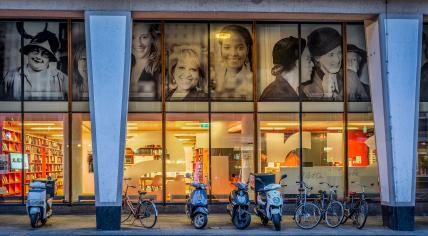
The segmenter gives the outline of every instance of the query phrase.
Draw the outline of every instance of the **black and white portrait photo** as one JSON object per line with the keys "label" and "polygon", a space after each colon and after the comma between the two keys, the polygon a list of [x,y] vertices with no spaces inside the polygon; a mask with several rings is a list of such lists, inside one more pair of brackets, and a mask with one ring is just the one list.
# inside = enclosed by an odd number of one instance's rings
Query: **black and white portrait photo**
{"label": "black and white portrait photo", "polygon": [[137,22],[133,22],[132,41],[131,75],[130,88],[130,100],[148,100],[152,101],[161,99],[161,54],[162,54],[160,38],[161,34],[160,29],[160,24],[156,24]]}
{"label": "black and white portrait photo", "polygon": [[[4,41],[1,43],[5,49],[0,57],[4,60],[1,82],[1,100],[21,100],[21,70],[23,71],[24,87],[24,100],[66,100],[68,91],[68,79],[66,74],[67,64],[67,57],[66,24],[55,22],[6,22],[4,27],[0,27],[4,30],[0,38]],[[21,36],[24,40],[24,45],[22,48],[20,44]],[[21,55],[25,63],[21,66]]]}
{"label": "black and white portrait photo", "polygon": [[423,102],[428,102],[428,26],[424,25],[422,44],[422,51],[421,53],[422,57],[421,66],[422,64],[421,71],[421,76],[420,81],[421,79],[420,86],[420,100]]}
{"label": "black and white portrait photo", "polygon": [[73,22],[72,27],[72,43],[73,41],[72,50],[72,66],[73,70],[72,77],[72,90],[73,100],[78,101],[86,101],[89,99],[88,78],[87,66],[86,53],[85,34],[84,27],[84,22]]}
{"label": "black and white portrait photo", "polygon": [[208,82],[207,78],[208,66],[208,45],[207,41],[208,37],[208,28],[206,24],[166,24],[166,31],[167,58],[168,62],[167,93],[166,101],[207,101],[208,97]]}
{"label": "black and white portrait photo", "polygon": [[235,24],[230,24],[226,25],[222,24],[210,24],[211,37],[211,48],[212,58],[210,67],[211,73],[212,95],[213,99],[228,100],[252,100],[253,92],[252,59],[252,51],[253,43],[251,31],[251,25]]}

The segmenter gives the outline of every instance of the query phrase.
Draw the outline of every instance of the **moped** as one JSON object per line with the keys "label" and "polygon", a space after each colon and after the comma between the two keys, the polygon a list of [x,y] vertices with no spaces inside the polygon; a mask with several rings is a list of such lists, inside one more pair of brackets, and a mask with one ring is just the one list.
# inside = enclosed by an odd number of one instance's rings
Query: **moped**
{"label": "moped", "polygon": [[250,201],[248,191],[248,184],[240,182],[233,183],[237,188],[231,192],[229,196],[229,203],[227,206],[227,210],[232,218],[232,222],[236,228],[241,230],[246,228],[250,225],[251,221],[251,214],[249,210],[250,205]]}
{"label": "moped", "polygon": [[[257,197],[256,207],[254,208],[255,214],[261,218],[262,224],[266,225],[271,219],[276,230],[280,232],[281,228],[283,200],[282,194],[278,190],[287,185],[276,184],[274,183],[266,185],[260,178],[256,177],[255,180],[261,183],[264,187],[260,189],[256,189]],[[285,174],[281,176],[279,183],[288,176]]]}
{"label": "moped", "polygon": [[[190,218],[192,223],[196,229],[200,229],[204,228],[207,224],[208,220],[208,199],[206,191],[206,184],[200,183],[193,181],[191,185],[195,189],[191,193],[187,201],[186,206],[186,215]],[[186,178],[190,178],[190,174],[186,174]]]}
{"label": "moped", "polygon": [[30,219],[31,225],[34,229],[39,226],[39,221],[42,225],[46,224],[47,220],[52,214],[52,203],[54,190],[55,182],[51,177],[48,177],[47,181],[36,180],[29,184],[30,189],[28,193],[26,205],[26,209]]}

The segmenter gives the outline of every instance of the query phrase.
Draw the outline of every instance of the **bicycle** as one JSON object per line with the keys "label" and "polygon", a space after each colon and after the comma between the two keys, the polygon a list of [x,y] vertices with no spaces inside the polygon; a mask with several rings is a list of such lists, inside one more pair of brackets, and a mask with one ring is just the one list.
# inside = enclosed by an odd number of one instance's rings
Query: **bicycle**
{"label": "bicycle", "polygon": [[311,229],[318,225],[321,219],[321,215],[320,208],[316,204],[307,201],[307,197],[309,193],[313,188],[308,186],[303,182],[297,182],[297,184],[302,184],[302,187],[299,188],[299,195],[297,201],[296,200],[297,207],[293,218],[297,226],[303,229]]}
{"label": "bicycle", "polygon": [[[155,203],[148,199],[144,199],[144,196],[148,193],[146,192],[138,191],[139,197],[137,205],[135,207],[128,194],[128,188],[137,188],[134,186],[129,186],[126,182],[126,189],[122,199],[122,204],[121,223],[126,223],[124,222],[128,221],[132,216],[133,220],[131,224],[134,224],[135,220],[138,219],[143,227],[148,228],[153,228],[157,221],[158,212]],[[129,178],[124,181],[130,180]]]}
{"label": "bicycle", "polygon": [[[341,222],[341,224],[342,224],[346,223],[348,219],[352,219],[353,223],[358,229],[362,229],[364,226],[366,222],[368,213],[368,204],[365,197],[365,190],[368,186],[353,181],[351,183],[355,184],[360,185],[362,191],[359,195],[358,197],[356,192],[350,192],[348,201],[344,203],[345,209],[344,213],[344,217]],[[370,186],[374,186],[374,183],[371,183]]]}
{"label": "bicycle", "polygon": [[329,193],[327,198],[326,194],[327,195],[326,191],[321,190],[319,191],[320,195],[319,194],[318,202],[321,212],[322,217],[328,226],[332,228],[338,227],[341,223],[344,216],[344,208],[341,202],[336,200],[336,192],[338,188],[338,186],[330,185],[329,183],[325,182],[320,182],[320,185],[326,184],[329,188]]}

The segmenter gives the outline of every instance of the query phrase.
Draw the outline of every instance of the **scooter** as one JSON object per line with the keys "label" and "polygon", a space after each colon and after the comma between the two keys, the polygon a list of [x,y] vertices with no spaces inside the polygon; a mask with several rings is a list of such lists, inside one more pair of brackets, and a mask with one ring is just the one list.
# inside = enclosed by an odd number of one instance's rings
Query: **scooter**
{"label": "scooter", "polygon": [[251,214],[249,210],[250,202],[248,191],[248,186],[246,183],[238,182],[233,184],[238,188],[232,191],[229,196],[229,203],[227,206],[227,210],[229,214],[232,218],[232,222],[236,228],[242,230],[246,228],[250,225],[251,221]]}
{"label": "scooter", "polygon": [[[191,186],[195,189],[191,192],[190,197],[187,201],[186,206],[186,215],[190,218],[192,223],[196,229],[200,229],[204,228],[207,224],[208,220],[208,199],[206,191],[206,186],[202,183],[192,182]],[[189,179],[189,174],[185,176]]]}
{"label": "scooter", "polygon": [[54,188],[54,180],[50,177],[48,177],[47,181],[43,181],[37,180],[29,184],[30,189],[28,193],[26,205],[26,209],[30,219],[31,225],[34,228],[39,227],[39,220],[42,225],[46,224],[47,220],[52,214],[52,204]]}
{"label": "scooter", "polygon": [[[272,220],[275,230],[280,231],[281,229],[283,199],[281,194],[278,190],[286,185],[276,184],[275,183],[266,185],[261,179],[256,177],[255,180],[260,182],[264,187],[261,189],[256,189],[257,197],[257,201],[256,206],[254,209],[256,215],[260,217],[263,225],[267,225],[270,219]],[[279,183],[288,176],[285,174],[281,176]]]}

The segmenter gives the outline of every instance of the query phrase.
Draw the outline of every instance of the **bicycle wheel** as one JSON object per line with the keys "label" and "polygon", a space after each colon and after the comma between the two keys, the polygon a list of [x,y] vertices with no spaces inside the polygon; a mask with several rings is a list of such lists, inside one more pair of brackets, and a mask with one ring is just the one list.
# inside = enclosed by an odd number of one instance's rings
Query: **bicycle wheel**
{"label": "bicycle wheel", "polygon": [[313,203],[307,202],[298,206],[295,213],[294,218],[296,225],[303,229],[311,229],[318,225],[321,219],[321,215],[319,207]]}
{"label": "bicycle wheel", "polygon": [[333,201],[329,203],[325,212],[324,218],[326,223],[329,227],[334,228],[340,225],[344,216],[344,208],[342,204],[338,201]]}
{"label": "bicycle wheel", "polygon": [[355,224],[358,229],[362,229],[364,226],[366,222],[368,213],[368,206],[367,202],[363,200],[364,201],[361,201],[359,206],[355,213]]}
{"label": "bicycle wheel", "polygon": [[123,203],[122,201],[121,214],[121,223],[123,223],[130,219],[132,215],[132,212],[130,208],[131,206],[125,200]]}
{"label": "bicycle wheel", "polygon": [[157,220],[157,211],[156,207],[154,203],[150,201],[142,201],[140,203],[139,220],[143,227],[147,228],[151,228],[156,224]]}

